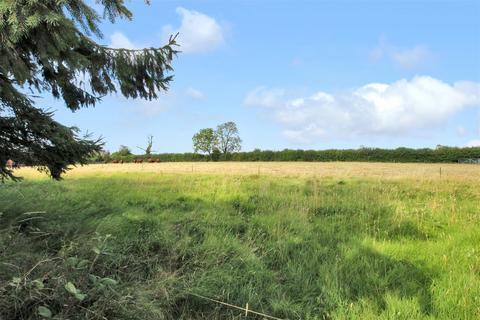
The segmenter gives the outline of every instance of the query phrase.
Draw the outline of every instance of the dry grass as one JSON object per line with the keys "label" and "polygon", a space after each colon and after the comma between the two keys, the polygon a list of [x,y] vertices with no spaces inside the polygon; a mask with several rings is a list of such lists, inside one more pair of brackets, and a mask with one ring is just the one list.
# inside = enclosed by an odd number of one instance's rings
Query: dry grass
{"label": "dry grass", "polygon": [[[342,178],[357,177],[395,179],[402,178],[428,180],[444,179],[461,180],[480,180],[480,169],[479,165],[456,164],[391,163],[342,162],[341,162],[164,162],[166,163],[124,164],[95,164],[74,168],[65,177],[77,177],[87,175],[118,173],[185,173],[250,175],[255,174],[285,176],[309,176]],[[28,178],[43,176],[33,168],[23,168],[17,171],[18,175]]]}

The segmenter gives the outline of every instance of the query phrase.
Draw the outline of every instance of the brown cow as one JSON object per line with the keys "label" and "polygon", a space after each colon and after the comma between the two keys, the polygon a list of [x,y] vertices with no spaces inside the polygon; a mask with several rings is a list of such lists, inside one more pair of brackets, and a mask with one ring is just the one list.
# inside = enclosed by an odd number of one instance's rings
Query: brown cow
{"label": "brown cow", "polygon": [[160,163],[162,161],[158,158],[156,159],[155,160],[156,163]]}

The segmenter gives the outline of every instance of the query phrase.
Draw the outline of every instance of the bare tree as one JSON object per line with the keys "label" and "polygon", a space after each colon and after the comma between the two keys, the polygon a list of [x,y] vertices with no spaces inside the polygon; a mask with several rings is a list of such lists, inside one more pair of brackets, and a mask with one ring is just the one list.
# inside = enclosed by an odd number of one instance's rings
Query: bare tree
{"label": "bare tree", "polygon": [[153,135],[149,135],[148,139],[148,143],[146,148],[138,147],[137,145],[137,147],[145,152],[145,155],[150,155],[154,152],[157,152],[153,150],[152,151],[153,141]]}

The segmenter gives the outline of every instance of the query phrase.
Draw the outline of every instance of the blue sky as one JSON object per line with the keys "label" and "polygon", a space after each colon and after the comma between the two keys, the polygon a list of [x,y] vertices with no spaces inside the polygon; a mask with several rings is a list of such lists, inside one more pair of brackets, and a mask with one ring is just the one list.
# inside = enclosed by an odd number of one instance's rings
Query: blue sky
{"label": "blue sky", "polygon": [[153,0],[149,7],[139,0],[126,1],[134,14],[133,21],[106,22],[101,26],[105,36],[100,42],[117,47],[162,46],[167,35],[178,31],[183,51],[174,62],[175,77],[170,90],[155,101],[129,100],[114,95],[106,97],[97,107],[81,110],[73,114],[56,101],[46,96],[41,103],[57,110],[56,118],[61,122],[104,137],[107,150],[114,151],[122,144],[131,147],[134,152],[142,153],[136,146],[144,146],[148,135],[154,135],[154,150],[160,152],[184,152],[192,150],[191,138],[196,131],[228,121],[235,121],[239,128],[244,150],[296,148],[311,149],[373,147],[434,147],[438,144],[459,146],[480,144],[480,1],[236,1],[165,1]]}

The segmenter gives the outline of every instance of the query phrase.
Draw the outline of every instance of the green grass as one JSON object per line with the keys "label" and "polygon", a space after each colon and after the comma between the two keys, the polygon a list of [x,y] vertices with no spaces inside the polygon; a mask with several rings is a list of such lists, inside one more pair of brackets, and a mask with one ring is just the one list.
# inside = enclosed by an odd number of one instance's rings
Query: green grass
{"label": "green grass", "polygon": [[[0,319],[37,319],[40,305],[49,309],[53,317],[75,319],[244,319],[243,312],[196,297],[193,293],[241,306],[280,318],[299,319],[479,319],[480,314],[480,187],[476,181],[441,181],[317,178],[258,176],[165,174],[101,175],[68,179],[60,183],[46,180],[35,180],[0,185]],[[72,283],[83,299],[64,289],[68,282]]]}

